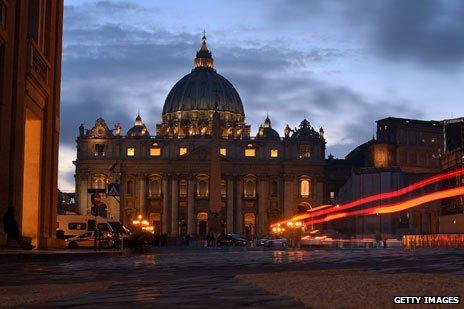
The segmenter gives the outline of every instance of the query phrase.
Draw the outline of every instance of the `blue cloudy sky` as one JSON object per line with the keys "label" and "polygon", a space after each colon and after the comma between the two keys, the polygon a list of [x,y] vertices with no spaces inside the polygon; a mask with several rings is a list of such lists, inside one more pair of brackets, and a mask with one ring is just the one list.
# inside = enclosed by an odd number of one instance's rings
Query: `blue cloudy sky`
{"label": "blue cloudy sky", "polygon": [[293,128],[305,117],[316,127],[323,126],[326,132],[327,154],[343,157],[355,146],[372,137],[374,121],[388,116],[437,120],[464,115],[463,93],[464,75],[464,1],[383,0],[281,1],[274,0],[194,1],[115,0],[97,1],[65,0],[64,19],[60,167],[59,188],[68,191],[74,191],[74,174],[75,142],[80,122],[90,128],[97,117],[103,117],[109,125],[120,122],[125,131],[131,126],[138,110],[153,134],[155,125],[160,119],[164,100],[173,84],[191,70],[194,56],[200,44],[201,32],[206,28],[209,46],[212,51],[217,71],[233,83],[241,96],[247,119],[254,133],[268,111],[275,128],[281,133],[287,122]]}

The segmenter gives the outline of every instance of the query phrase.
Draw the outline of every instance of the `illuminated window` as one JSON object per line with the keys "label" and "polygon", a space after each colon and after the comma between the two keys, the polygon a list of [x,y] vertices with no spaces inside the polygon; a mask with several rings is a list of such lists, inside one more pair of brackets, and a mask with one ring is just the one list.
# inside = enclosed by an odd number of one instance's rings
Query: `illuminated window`
{"label": "illuminated window", "polygon": [[127,150],[127,156],[134,156],[135,154],[135,148],[133,147],[128,147]]}
{"label": "illuminated window", "polygon": [[105,156],[105,145],[103,144],[95,144],[95,156]]}
{"label": "illuminated window", "polygon": [[255,157],[255,153],[256,153],[254,148],[246,148],[245,151],[245,156],[248,157]]}
{"label": "illuminated window", "polygon": [[150,156],[160,156],[161,154],[161,148],[159,147],[151,147],[150,150]]}
{"label": "illuminated window", "polygon": [[187,152],[187,148],[185,147],[180,147],[179,150],[179,155],[185,155]]}
{"label": "illuminated window", "polygon": [[182,197],[186,197],[187,195],[187,180],[183,179],[179,181],[179,196]]}
{"label": "illuminated window", "polygon": [[333,199],[335,198],[335,193],[336,192],[332,191],[330,193],[330,198]]}
{"label": "illuminated window", "polygon": [[220,155],[225,156],[227,155],[227,149],[225,148],[220,148]]}
{"label": "illuminated window", "polygon": [[93,189],[106,189],[106,177],[104,176],[96,176],[93,181]]}
{"label": "illuminated window", "polygon": [[255,179],[251,178],[249,178],[244,180],[244,197],[251,198],[255,197],[256,195],[256,183]]}
{"label": "illuminated window", "polygon": [[306,198],[310,197],[311,193],[311,183],[310,179],[306,178],[302,178],[299,182],[299,192],[300,197],[304,197]]}
{"label": "illuminated window", "polygon": [[310,149],[309,145],[300,145],[299,150],[299,158],[309,158],[310,156]]}
{"label": "illuminated window", "polygon": [[271,149],[270,154],[270,156],[274,158],[278,157],[279,153],[278,149]]}

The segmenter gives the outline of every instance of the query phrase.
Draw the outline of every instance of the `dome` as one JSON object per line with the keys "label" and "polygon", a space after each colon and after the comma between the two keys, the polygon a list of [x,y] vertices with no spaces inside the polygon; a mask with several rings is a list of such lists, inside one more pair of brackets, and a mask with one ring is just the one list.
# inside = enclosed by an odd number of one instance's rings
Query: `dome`
{"label": "dome", "polygon": [[263,124],[259,128],[258,133],[256,136],[257,139],[276,140],[280,140],[280,136],[278,132],[272,128],[271,123],[268,114]]}
{"label": "dome", "polygon": [[127,137],[137,138],[138,137],[149,137],[150,135],[148,130],[143,122],[139,114],[134,121],[134,126],[128,130],[127,135]]}
{"label": "dome", "polygon": [[195,67],[190,74],[187,74],[176,83],[167,96],[163,109],[163,116],[167,114],[183,111],[209,111],[216,110],[235,114],[244,115],[243,105],[239,95],[233,85],[213,68],[213,61],[211,53],[207,48],[206,43],[206,37],[203,36],[201,49],[197,52],[197,56],[194,61]]}

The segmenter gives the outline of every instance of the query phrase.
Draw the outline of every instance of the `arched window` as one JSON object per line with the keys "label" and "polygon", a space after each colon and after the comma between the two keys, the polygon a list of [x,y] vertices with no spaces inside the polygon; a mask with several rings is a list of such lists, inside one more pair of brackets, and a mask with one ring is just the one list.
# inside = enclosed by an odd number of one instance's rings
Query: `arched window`
{"label": "arched window", "polygon": [[251,197],[256,197],[256,180],[253,178],[245,178],[244,181],[244,197],[253,198]]}
{"label": "arched window", "polygon": [[92,185],[93,189],[106,189],[106,176],[104,175],[95,175],[93,179],[93,181]]}
{"label": "arched window", "polygon": [[161,195],[161,178],[159,177],[154,177],[149,179],[149,196],[155,197]]}
{"label": "arched window", "polygon": [[201,197],[203,198],[208,197],[209,191],[209,180],[208,176],[204,175],[201,175],[197,177],[197,182],[196,187],[197,197]]}
{"label": "arched window", "polygon": [[128,180],[126,184],[126,195],[133,195],[134,193],[134,181],[132,180]]}
{"label": "arched window", "polygon": [[299,193],[300,197],[309,198],[311,195],[311,181],[309,178],[305,177],[303,178],[301,178],[299,182]]}

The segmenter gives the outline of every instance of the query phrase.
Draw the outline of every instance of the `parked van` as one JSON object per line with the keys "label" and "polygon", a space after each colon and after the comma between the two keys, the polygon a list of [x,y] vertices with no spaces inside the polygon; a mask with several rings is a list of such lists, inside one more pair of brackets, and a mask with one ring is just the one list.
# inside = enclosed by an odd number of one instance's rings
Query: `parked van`
{"label": "parked van", "polygon": [[64,239],[77,236],[90,231],[94,231],[96,227],[101,231],[110,236],[113,232],[113,230],[107,219],[100,216],[95,217],[91,215],[81,215],[71,214],[69,215],[57,215],[58,228],[57,229],[57,237]]}

